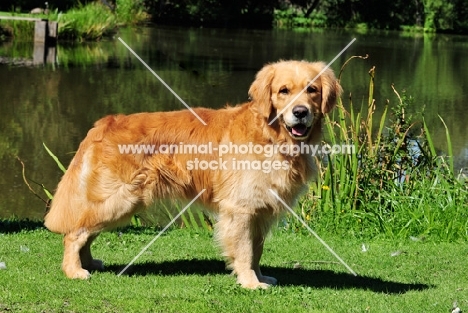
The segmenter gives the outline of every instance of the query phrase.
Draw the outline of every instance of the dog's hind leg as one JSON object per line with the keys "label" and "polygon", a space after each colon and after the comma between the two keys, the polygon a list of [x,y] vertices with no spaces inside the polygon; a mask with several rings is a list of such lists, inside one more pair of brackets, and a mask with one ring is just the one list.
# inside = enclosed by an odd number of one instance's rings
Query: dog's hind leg
{"label": "dog's hind leg", "polygon": [[[67,277],[71,278],[86,279],[90,277],[90,272],[82,267],[81,257],[82,251],[86,252],[91,242],[89,243],[88,247],[85,247],[90,240],[91,235],[86,228],[82,227],[65,235],[63,240],[64,244],[64,256],[62,265],[62,269]],[[89,250],[89,256],[85,256],[88,262],[91,255]]]}
{"label": "dog's hind leg", "polygon": [[102,269],[103,263],[99,260],[93,259],[91,253],[91,244],[101,231],[119,226],[130,219],[140,199],[138,191],[140,187],[144,182],[146,178],[145,174],[136,173],[130,184],[121,184],[118,188],[114,188],[115,192],[101,202],[92,204],[91,202],[86,203],[88,208],[83,210],[80,219],[76,224],[75,229],[65,234],[64,241],[64,256],[62,265],[62,269],[67,277],[72,278],[86,279],[90,277],[89,270]]}
{"label": "dog's hind leg", "polygon": [[89,237],[85,244],[81,249],[79,253],[82,268],[88,270],[88,271],[97,270],[101,270],[104,268],[103,263],[101,260],[95,259],[92,258],[91,250],[91,246],[92,242],[96,239],[99,234],[98,233],[90,236]]}

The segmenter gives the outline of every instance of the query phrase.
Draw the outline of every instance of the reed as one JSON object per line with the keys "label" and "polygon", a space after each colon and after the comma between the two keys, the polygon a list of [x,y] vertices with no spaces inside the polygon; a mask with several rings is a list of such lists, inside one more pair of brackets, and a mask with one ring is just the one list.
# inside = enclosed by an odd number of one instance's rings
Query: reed
{"label": "reed", "polygon": [[[35,24],[29,21],[13,20],[0,20],[0,40],[4,40],[8,38],[20,38],[23,40],[34,40],[34,30]],[[11,15],[13,14],[3,13],[3,15]]]}
{"label": "reed", "polygon": [[[340,233],[344,236],[367,237],[377,236],[423,238],[431,236],[439,240],[456,240],[460,238],[466,239],[468,232],[467,206],[468,200],[468,190],[465,183],[455,176],[450,135],[441,117],[442,125],[446,131],[446,139],[448,144],[447,155],[437,155],[429,130],[424,120],[420,122],[414,121],[407,109],[412,106],[414,99],[393,89],[398,100],[393,106],[386,102],[380,120],[376,120],[376,103],[374,99],[375,67],[369,71],[369,93],[368,100],[358,111],[350,98],[347,111],[341,99],[334,114],[326,117],[325,126],[327,137],[331,144],[354,144],[356,153],[328,155],[317,161],[319,172],[317,181],[311,185],[309,193],[300,201],[298,211],[314,227],[323,231]],[[300,229],[300,224],[289,215],[286,219],[285,227],[294,230]]]}
{"label": "reed", "polygon": [[64,14],[56,14],[56,18],[59,22],[59,37],[81,41],[86,40],[98,40],[104,37],[113,35],[119,26],[132,25],[138,24],[147,20],[148,16],[145,12],[142,3],[138,1],[128,0],[117,0],[115,9],[111,9],[97,2],[91,2],[85,5],[81,5],[76,8],[70,10]]}
{"label": "reed", "polygon": [[81,5],[74,9],[69,10],[66,14],[57,14],[56,18],[59,23],[59,36],[62,38],[71,39],[80,41],[87,40],[98,40],[104,36],[109,35],[116,30],[118,24],[116,16],[109,11],[110,10],[95,1],[86,5]]}

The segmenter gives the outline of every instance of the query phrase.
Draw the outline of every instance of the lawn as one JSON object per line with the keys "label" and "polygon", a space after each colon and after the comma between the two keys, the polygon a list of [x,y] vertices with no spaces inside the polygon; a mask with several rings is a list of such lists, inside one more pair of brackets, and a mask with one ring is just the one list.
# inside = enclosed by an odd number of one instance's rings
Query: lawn
{"label": "lawn", "polygon": [[29,230],[14,230],[3,227],[0,231],[0,262],[4,262],[5,269],[0,270],[0,312],[294,312],[450,312],[455,300],[461,309],[468,310],[468,278],[466,274],[466,258],[468,247],[466,243],[439,243],[422,241],[374,239],[364,242],[332,235],[324,236],[325,241],[358,273],[358,277],[351,276],[314,237],[278,230],[268,239],[262,261],[264,274],[278,277],[279,285],[266,290],[245,290],[236,285],[234,277],[227,271],[210,232],[204,230],[176,229],[169,231],[155,242],[123,276],[117,276],[119,272],[158,232],[151,228],[136,228],[102,234],[93,245],[95,257],[104,259],[107,268],[102,272],[95,272],[89,281],[79,281],[66,279],[60,269],[62,253],[61,236],[40,228]]}

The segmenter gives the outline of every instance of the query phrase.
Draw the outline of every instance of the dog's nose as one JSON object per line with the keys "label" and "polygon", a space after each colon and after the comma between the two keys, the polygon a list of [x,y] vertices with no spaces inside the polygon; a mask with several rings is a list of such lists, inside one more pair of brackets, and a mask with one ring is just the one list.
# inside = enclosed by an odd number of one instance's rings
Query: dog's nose
{"label": "dog's nose", "polygon": [[302,105],[297,105],[299,106],[295,106],[292,111],[293,115],[297,118],[303,118],[307,116],[308,112],[308,108]]}

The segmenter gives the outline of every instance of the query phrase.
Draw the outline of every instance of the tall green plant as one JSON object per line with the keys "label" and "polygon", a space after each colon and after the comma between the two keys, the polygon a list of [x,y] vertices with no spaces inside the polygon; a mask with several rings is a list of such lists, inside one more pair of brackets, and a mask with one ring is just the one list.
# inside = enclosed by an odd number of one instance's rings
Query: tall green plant
{"label": "tall green plant", "polygon": [[[426,124],[413,121],[412,117],[408,112],[415,99],[404,94],[401,95],[394,89],[397,100],[396,104],[385,103],[380,120],[375,120],[377,103],[374,98],[375,67],[369,71],[370,78],[367,103],[363,104],[357,112],[351,98],[347,111],[340,98],[335,115],[325,117],[325,127],[331,144],[354,144],[355,153],[344,153],[327,156],[318,162],[319,174],[318,181],[311,185],[310,191],[300,202],[301,215],[315,227],[358,236],[371,236],[382,235],[391,237],[412,236],[416,237],[432,235],[449,241],[461,237],[466,238],[468,233],[468,188],[455,178],[450,137],[445,125],[449,156],[438,156]],[[287,225],[295,227],[300,227],[290,218]]]}

